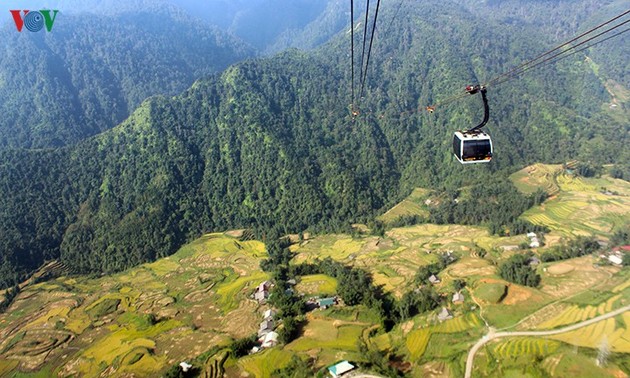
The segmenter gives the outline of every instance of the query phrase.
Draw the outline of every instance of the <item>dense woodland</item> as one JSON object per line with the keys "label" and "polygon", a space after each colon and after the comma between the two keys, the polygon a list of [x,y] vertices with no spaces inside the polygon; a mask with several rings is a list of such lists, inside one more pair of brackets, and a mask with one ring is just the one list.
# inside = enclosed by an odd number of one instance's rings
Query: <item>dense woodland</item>
{"label": "dense woodland", "polygon": [[[618,163],[622,178],[630,158],[627,111],[623,102],[613,114],[606,104],[612,99],[604,87],[604,72],[614,76],[615,60],[596,69],[581,54],[488,91],[492,116],[487,128],[495,143],[495,158],[491,164],[464,168],[455,162],[449,150],[453,131],[478,123],[481,116],[480,98],[472,97],[442,108],[431,115],[414,110],[458,92],[465,84],[486,80],[531,57],[532,53],[546,50],[556,41],[535,28],[488,20],[455,3],[406,2],[398,14],[393,6],[383,8],[383,21],[397,15],[395,27],[376,36],[364,99],[358,104],[362,114],[354,121],[349,117],[350,91],[349,39],[343,32],[315,51],[288,50],[270,58],[245,61],[197,82],[177,97],[155,96],[146,100],[118,127],[64,148],[38,150],[0,149],[0,286],[10,286],[45,260],[59,257],[77,272],[91,273],[112,272],[173,253],[179,246],[204,232],[234,228],[272,229],[279,234],[303,231],[347,230],[351,222],[367,222],[419,186],[445,192],[445,198],[463,196],[462,202],[444,201],[445,208],[431,215],[437,221],[487,224],[497,233],[515,228],[514,215],[536,202],[542,194],[529,198],[518,195],[503,178],[516,169],[535,162],[560,162],[576,159],[595,165]],[[158,54],[147,58],[147,67],[159,64]],[[70,55],[67,64],[87,64],[78,57]],[[29,118],[27,109],[13,106],[23,117]],[[499,215],[496,210],[514,207],[515,211]],[[143,97],[134,92],[129,105]],[[483,206],[484,197],[496,206]],[[148,75],[164,74],[164,68]],[[92,49],[90,40],[80,40]],[[90,88],[102,88],[97,81]]]}

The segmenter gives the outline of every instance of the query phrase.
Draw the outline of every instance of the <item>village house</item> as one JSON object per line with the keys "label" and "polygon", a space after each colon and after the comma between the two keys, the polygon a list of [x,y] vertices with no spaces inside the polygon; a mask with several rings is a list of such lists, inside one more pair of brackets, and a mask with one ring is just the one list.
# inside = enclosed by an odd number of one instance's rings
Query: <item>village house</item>
{"label": "village house", "polygon": [[623,262],[623,258],[621,255],[614,253],[609,255],[608,255],[607,259],[613,264],[616,265],[621,266]]}
{"label": "village house", "polygon": [[266,300],[269,296],[269,289],[273,286],[271,282],[269,281],[265,281],[263,282],[257,286],[256,290],[253,295],[254,299],[261,303],[265,302]]}
{"label": "village house", "polygon": [[263,317],[266,320],[273,320],[273,317],[277,314],[275,310],[271,309],[269,309],[264,312]]}
{"label": "village house", "polygon": [[260,339],[259,340],[261,343],[261,348],[270,348],[276,346],[278,343],[278,337],[279,337],[278,333],[272,331],[266,334]]}
{"label": "village house", "polygon": [[457,259],[456,255],[455,255],[451,249],[443,254],[444,256],[444,258],[447,264],[450,264],[456,261]]}
{"label": "village house", "polygon": [[274,330],[274,324],[273,320],[262,320],[264,321],[260,323],[259,331],[258,332],[258,336],[261,337],[270,332]]}
{"label": "village house", "polygon": [[458,291],[453,296],[452,302],[455,303],[460,303],[464,302],[465,299],[463,294],[462,293]]}
{"label": "village house", "polygon": [[182,372],[186,373],[194,366],[190,364],[184,361],[185,362],[181,362],[179,365],[182,370]]}
{"label": "village house", "polygon": [[534,267],[539,265],[541,262],[539,258],[535,256],[534,256],[529,259],[529,266],[530,266]]}
{"label": "village house", "polygon": [[346,360],[345,360],[327,368],[330,374],[333,378],[338,378],[343,376],[347,373],[356,368],[355,367],[355,366],[351,364]]}
{"label": "village house", "polygon": [[317,303],[318,303],[319,308],[323,310],[329,307],[333,306],[337,304],[337,299],[334,297],[328,297],[330,298],[326,298],[318,299]]}
{"label": "village house", "polygon": [[540,246],[540,242],[535,232],[530,232],[526,234],[528,235],[527,236],[530,240],[529,247],[532,248],[539,248]]}
{"label": "village house", "polygon": [[625,253],[630,253],[630,245],[625,245],[627,246],[621,246],[613,248],[609,253],[599,256],[606,259],[613,264],[619,266],[623,265],[623,258]]}
{"label": "village house", "polygon": [[272,283],[269,281],[265,281],[261,283],[260,283],[257,288],[257,291],[270,291],[268,290],[272,287]]}
{"label": "village house", "polygon": [[269,296],[269,292],[267,291],[258,291],[254,293],[254,299],[258,301],[259,302],[264,302]]}
{"label": "village house", "polygon": [[444,306],[438,315],[438,319],[439,321],[443,321],[448,320],[453,318],[453,315],[450,310],[449,310],[445,307]]}
{"label": "village house", "polygon": [[429,282],[432,284],[437,284],[441,282],[439,278],[435,275],[431,275],[429,278]]}

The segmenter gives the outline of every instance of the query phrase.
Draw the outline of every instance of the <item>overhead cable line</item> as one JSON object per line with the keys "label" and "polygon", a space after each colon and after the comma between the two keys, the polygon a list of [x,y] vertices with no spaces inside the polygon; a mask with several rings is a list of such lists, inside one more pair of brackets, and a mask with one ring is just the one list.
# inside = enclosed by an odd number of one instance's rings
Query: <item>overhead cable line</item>
{"label": "overhead cable line", "polygon": [[365,69],[363,73],[363,77],[361,83],[360,95],[359,98],[362,98],[364,90],[366,80],[367,76],[367,71],[369,64],[373,43],[376,27],[380,4],[381,0],[378,0],[377,3],[375,14],[372,27],[370,40]]}
{"label": "overhead cable line", "polygon": [[578,40],[597,30],[610,23],[630,13],[630,9],[621,14],[585,32],[562,44],[522,64],[503,74],[498,76],[487,83],[486,86],[491,85],[495,81],[499,81],[502,77],[511,75],[514,72],[537,61],[538,60]]}
{"label": "overhead cable line", "polygon": [[[486,87],[492,85],[497,85],[505,82],[534,68],[545,65],[554,64],[560,60],[573,54],[579,52],[573,50],[584,44],[602,36],[612,31],[629,22],[630,19],[609,28],[560,52],[549,57],[547,56],[576,41],[617,20],[630,13],[630,9],[621,14],[610,19],[558,46],[541,54],[534,58],[492,79],[482,86]],[[425,107],[429,112],[433,112],[436,107],[445,105],[467,96],[468,92],[461,92],[445,99],[433,105]],[[624,31],[594,43],[584,48],[579,50],[580,51],[610,39],[625,32]]]}
{"label": "overhead cable line", "polygon": [[367,4],[366,8],[364,25],[363,36],[362,50],[361,59],[360,74],[360,78],[364,77],[363,76],[364,59],[365,55],[365,51],[367,35],[368,26],[369,14],[370,1],[368,0],[367,0]]}
{"label": "overhead cable line", "polygon": [[351,102],[351,112],[354,117],[356,115],[355,102],[355,89],[354,82],[355,84],[354,73],[354,11],[353,0],[350,0],[351,5],[350,18],[350,22],[351,44],[351,97],[352,95]]}
{"label": "overhead cable line", "polygon": [[399,3],[395,12],[394,15],[389,23],[388,27],[385,30],[384,35],[387,35],[392,27],[398,15],[399,11],[400,11],[405,0],[401,0]]}
{"label": "overhead cable line", "polygon": [[[507,81],[528,71],[539,66],[544,66],[554,64],[567,57],[584,50],[590,47],[610,39],[619,35],[628,30],[628,29],[587,46],[578,50],[575,49],[581,46],[630,22],[630,20],[627,20],[622,23],[608,29],[592,37],[572,46],[572,47],[561,52],[553,55],[541,61],[515,72],[513,71],[509,76],[501,75],[505,77],[499,81],[494,80],[486,85],[489,86],[492,82],[492,85],[497,85]],[[559,59],[552,60],[556,58]]]}

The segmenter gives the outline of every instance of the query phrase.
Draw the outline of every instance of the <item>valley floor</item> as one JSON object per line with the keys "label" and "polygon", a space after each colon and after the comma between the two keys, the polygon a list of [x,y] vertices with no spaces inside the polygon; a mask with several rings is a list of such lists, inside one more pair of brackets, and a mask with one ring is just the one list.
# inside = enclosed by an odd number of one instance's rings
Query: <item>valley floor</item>
{"label": "valley floor", "polygon": [[[497,273],[497,266],[510,256],[521,252],[518,246],[529,240],[525,235],[502,237],[491,235],[482,227],[425,224],[388,230],[385,236],[324,235],[298,240],[290,247],[294,255],[292,265],[327,258],[369,271],[376,285],[397,298],[418,287],[414,280],[417,268],[437,261],[440,254],[452,251],[458,260],[442,271],[434,287],[443,297],[442,306],[434,311],[422,313],[389,329],[384,328],[375,312],[363,306],[336,305],[307,313],[299,338],[238,359],[226,350],[232,341],[256,333],[269,305],[256,301],[252,296],[257,287],[270,277],[259,266],[267,256],[263,242],[242,240],[237,232],[208,234],[180,249],[175,255],[113,275],[100,277],[64,276],[24,287],[8,309],[0,315],[0,376],[14,377],[43,376],[158,376],[183,361],[195,361],[206,377],[229,376],[271,377],[274,370],[290,365],[293,356],[307,356],[315,369],[323,369],[338,361],[349,360],[365,374],[375,374],[357,340],[361,340],[369,351],[388,357],[389,363],[412,377],[509,376],[624,376],[630,367],[630,270],[602,263],[600,256],[588,256],[536,266],[543,282],[535,289],[506,282]],[[583,179],[564,175],[557,166],[535,165],[512,176],[524,192],[535,187],[553,188],[554,196],[522,217],[548,226],[552,231],[545,236],[546,246],[532,250],[537,255],[570,236],[590,234],[606,241],[615,225],[630,221],[630,183],[609,178]],[[323,274],[298,276],[294,289],[306,298],[336,295],[338,280]],[[454,281],[464,279],[463,300],[453,304]],[[415,191],[410,209],[422,209],[424,191]],[[452,319],[441,321],[438,317],[443,307],[449,309]],[[606,350],[605,366],[597,366],[596,359]],[[581,323],[581,328],[566,328]],[[480,257],[480,248],[488,252]]]}

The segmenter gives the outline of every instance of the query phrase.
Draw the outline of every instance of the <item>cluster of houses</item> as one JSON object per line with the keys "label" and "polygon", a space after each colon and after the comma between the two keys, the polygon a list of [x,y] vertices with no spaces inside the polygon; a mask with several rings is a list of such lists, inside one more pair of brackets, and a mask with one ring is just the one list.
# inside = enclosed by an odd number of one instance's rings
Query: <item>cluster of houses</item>
{"label": "cluster of houses", "polygon": [[630,245],[624,245],[626,246],[621,246],[613,248],[610,252],[606,253],[600,255],[600,258],[607,260],[614,265],[619,266],[623,265],[623,258],[626,253],[630,253]]}
{"label": "cluster of houses", "polygon": [[[439,321],[443,321],[448,320],[453,318],[453,314],[450,309],[446,307],[442,307],[441,311],[438,314],[438,319]],[[460,292],[462,291],[458,291],[453,294],[452,301],[453,304],[460,304],[464,303],[465,299],[464,295]]]}
{"label": "cluster of houses", "polygon": [[527,237],[530,239],[529,247],[532,248],[538,248],[542,245],[541,244],[538,237],[536,233],[532,232],[528,232],[530,233],[527,233]]}
{"label": "cluster of houses", "polygon": [[[279,336],[278,333],[274,331],[275,327],[275,323],[274,318],[277,313],[274,309],[269,309],[264,312],[262,321],[259,326],[259,329],[257,333],[259,345],[252,348],[251,353],[256,353],[265,348],[269,348],[277,345]],[[269,297],[271,288],[275,285],[269,281],[262,281],[256,288],[252,296],[254,300],[261,304],[265,304]]]}
{"label": "cluster of houses", "polygon": [[[453,313],[446,307],[442,307],[442,309],[438,315],[438,320],[443,321],[448,320],[453,318]],[[453,294],[452,301],[453,304],[460,304],[465,302],[465,298],[461,291],[458,291]],[[436,285],[440,283],[441,281],[437,275],[433,274],[428,279],[431,284]]]}
{"label": "cluster of houses", "polygon": [[273,316],[275,315],[275,311],[271,309],[265,311],[263,320],[260,325],[257,335],[260,346],[254,346],[251,351],[251,353],[256,353],[263,349],[268,348],[275,347],[278,343],[278,333],[274,331],[275,326]]}
{"label": "cluster of houses", "polygon": [[[278,344],[278,333],[274,331],[276,326],[274,318],[277,313],[274,309],[269,309],[264,312],[262,321],[260,324],[257,334],[260,345],[251,349],[251,353],[256,353],[265,348],[269,348]],[[256,288],[251,297],[260,304],[264,304],[269,297],[270,291],[275,285],[269,281],[262,281]],[[340,298],[336,296],[325,298],[311,298],[306,302],[308,307],[312,309],[317,308],[324,309],[339,304]],[[296,282],[294,279],[286,282],[289,286],[294,286]],[[292,291],[294,290],[290,287],[286,291]]]}
{"label": "cluster of houses", "polygon": [[263,316],[263,320],[260,324],[257,334],[260,347],[253,347],[251,352],[255,353],[265,348],[270,348],[276,346],[278,343],[278,333],[274,331],[275,327],[274,316],[276,315],[276,311],[272,309],[269,309],[264,312]]}

